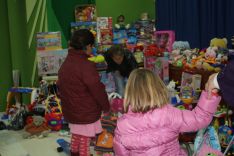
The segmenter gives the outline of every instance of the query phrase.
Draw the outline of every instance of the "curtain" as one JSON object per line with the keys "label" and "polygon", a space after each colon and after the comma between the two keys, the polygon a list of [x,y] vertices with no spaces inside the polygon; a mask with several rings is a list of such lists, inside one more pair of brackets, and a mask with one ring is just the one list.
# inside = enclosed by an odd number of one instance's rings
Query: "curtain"
{"label": "curtain", "polygon": [[216,37],[221,38],[226,37],[228,40],[228,46],[231,47],[231,38],[234,34],[234,9],[231,8],[234,6],[234,0],[156,0],[156,24],[157,30],[174,30],[176,34],[176,40],[189,41],[191,48],[204,48],[208,47],[211,39]]}

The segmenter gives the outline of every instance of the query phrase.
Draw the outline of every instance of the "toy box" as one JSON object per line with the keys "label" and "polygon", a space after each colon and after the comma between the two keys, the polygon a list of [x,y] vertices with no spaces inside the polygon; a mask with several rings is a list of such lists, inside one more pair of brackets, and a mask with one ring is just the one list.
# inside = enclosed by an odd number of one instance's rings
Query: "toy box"
{"label": "toy box", "polygon": [[116,29],[114,30],[113,31],[113,44],[125,44],[128,38],[126,30],[120,30]]}
{"label": "toy box", "polygon": [[97,25],[98,29],[112,29],[112,17],[97,17]]}
{"label": "toy box", "polygon": [[200,92],[201,82],[202,76],[198,74],[194,74],[185,72],[182,73],[181,82],[181,91],[182,93],[182,89],[186,87],[188,88],[188,87],[192,88],[192,90],[193,102],[197,102],[197,101],[199,98]]}
{"label": "toy box", "polygon": [[127,36],[127,44],[136,44],[137,43],[136,30],[137,29],[132,29],[134,28],[126,30]]}
{"label": "toy box", "polygon": [[61,32],[41,32],[36,34],[37,46],[37,50],[46,50],[44,51],[55,50],[62,49],[61,40]]}
{"label": "toy box", "polygon": [[168,83],[169,79],[169,66],[168,62],[164,57],[148,56],[146,58],[145,56],[144,63],[144,67],[151,70],[155,73],[158,74],[161,79],[166,83]]}
{"label": "toy box", "polygon": [[163,51],[171,52],[172,50],[172,46],[175,40],[175,35],[174,31],[169,31],[169,30],[167,31],[156,31],[155,34],[156,45],[160,48],[162,48],[165,50]]}
{"label": "toy box", "polygon": [[84,22],[90,21],[88,22],[92,21],[96,21],[96,6],[91,4],[86,4],[88,5],[79,5],[75,7],[75,19],[77,22],[82,21],[86,21]]}
{"label": "toy box", "polygon": [[106,45],[107,43],[107,45],[112,44],[113,37],[113,33],[111,29],[101,29],[99,30],[100,34],[98,32],[98,43]]}
{"label": "toy box", "polygon": [[45,51],[39,51],[38,50],[37,55],[38,73],[40,76],[50,74],[57,74],[60,67],[64,61],[67,55],[67,49],[63,49],[65,50]]}
{"label": "toy box", "polygon": [[97,20],[97,42],[100,44],[105,45],[112,44],[113,37],[112,26],[112,17],[98,17]]}
{"label": "toy box", "polygon": [[86,29],[90,30],[96,37],[97,31],[97,23],[95,22],[71,22],[70,26],[71,24],[71,33],[72,33],[76,30],[82,29]]}
{"label": "toy box", "polygon": [[135,22],[134,27],[136,30],[136,36],[138,41],[142,43],[151,44],[153,41],[155,37],[154,38],[154,33],[156,29],[155,28],[155,22],[150,20],[139,20]]}

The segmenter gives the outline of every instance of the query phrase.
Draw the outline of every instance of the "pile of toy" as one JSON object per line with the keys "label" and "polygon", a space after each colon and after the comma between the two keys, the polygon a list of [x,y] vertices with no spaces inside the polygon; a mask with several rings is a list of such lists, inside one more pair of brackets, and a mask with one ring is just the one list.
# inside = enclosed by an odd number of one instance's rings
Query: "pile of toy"
{"label": "pile of toy", "polygon": [[[25,131],[22,137],[26,138],[39,137],[39,138],[46,137],[50,131],[58,131],[62,129],[63,125],[65,125],[63,118],[61,106],[59,98],[57,96],[57,89],[55,83],[48,84],[46,81],[42,80],[40,82],[40,88],[12,88],[9,90],[7,102],[8,102],[6,113],[2,117],[3,123],[5,124],[4,128],[9,129],[15,130],[19,130],[24,129]],[[20,97],[21,99],[22,93],[26,93],[31,95],[31,103],[27,105],[21,103]],[[17,99],[15,104],[10,103],[13,99],[13,97]]]}
{"label": "pile of toy", "polygon": [[175,66],[178,67],[182,67],[187,70],[199,69],[215,72],[219,72],[226,62],[227,64],[228,56],[227,41],[224,37],[223,39],[217,38],[215,38],[210,41],[210,45],[208,48],[200,50],[198,49],[190,49],[189,43],[186,41],[175,41],[173,44],[173,51],[171,52],[170,59],[170,63]]}

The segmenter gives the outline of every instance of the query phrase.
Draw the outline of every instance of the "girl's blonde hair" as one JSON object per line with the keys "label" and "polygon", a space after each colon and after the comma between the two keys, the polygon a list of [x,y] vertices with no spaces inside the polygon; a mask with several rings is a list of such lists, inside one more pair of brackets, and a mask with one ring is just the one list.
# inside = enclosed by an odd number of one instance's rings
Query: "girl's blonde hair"
{"label": "girl's blonde hair", "polygon": [[156,75],[151,71],[147,69],[134,69],[136,70],[132,71],[130,75],[126,86],[124,100],[124,109],[126,113],[130,107],[133,112],[143,112],[143,113],[156,108],[160,108],[167,104],[168,102],[168,93],[167,89],[165,85],[159,77],[160,76]]}

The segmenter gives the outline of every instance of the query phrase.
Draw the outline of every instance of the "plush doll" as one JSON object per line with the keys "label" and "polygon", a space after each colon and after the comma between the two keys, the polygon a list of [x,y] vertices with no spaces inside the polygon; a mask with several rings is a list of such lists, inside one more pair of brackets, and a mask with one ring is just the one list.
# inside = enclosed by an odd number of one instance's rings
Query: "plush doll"
{"label": "plush doll", "polygon": [[218,49],[218,47],[208,47],[206,51],[205,56],[206,62],[214,64],[215,62],[216,56]]}
{"label": "plush doll", "polygon": [[23,138],[28,138],[37,137],[42,138],[48,136],[48,134],[50,131],[48,127],[46,126],[45,119],[43,117],[39,116],[33,116],[33,122],[25,126],[25,133],[23,134]]}
{"label": "plush doll", "polygon": [[227,39],[225,38],[220,39],[222,38],[214,38],[212,39],[211,39],[210,43],[210,47],[226,48],[227,48]]}
{"label": "plush doll", "polygon": [[118,29],[129,29],[130,28],[130,24],[125,24],[125,16],[123,15],[119,15],[117,18],[117,24],[115,24],[115,28]]}

